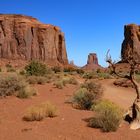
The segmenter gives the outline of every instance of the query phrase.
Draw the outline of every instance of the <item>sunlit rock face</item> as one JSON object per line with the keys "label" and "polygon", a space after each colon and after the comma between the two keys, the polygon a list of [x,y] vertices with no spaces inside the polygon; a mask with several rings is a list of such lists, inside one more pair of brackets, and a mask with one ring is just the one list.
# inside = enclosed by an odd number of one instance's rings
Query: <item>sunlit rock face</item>
{"label": "sunlit rock face", "polygon": [[23,60],[41,60],[47,62],[55,63],[68,64],[67,54],[65,44],[65,38],[59,27],[47,24],[43,24],[36,19],[32,17],[21,15],[10,15],[0,14],[0,58],[2,58],[12,60],[20,59]]}
{"label": "sunlit rock face", "polygon": [[127,62],[128,57],[133,56],[136,61],[140,62],[140,26],[133,24],[128,24],[130,25],[125,25],[124,30],[124,40],[122,44],[121,54],[122,60],[122,62]]}
{"label": "sunlit rock face", "polygon": [[98,64],[98,58],[96,54],[97,53],[90,53],[88,56],[87,63],[83,68],[83,69],[88,70],[95,70],[103,68]]}

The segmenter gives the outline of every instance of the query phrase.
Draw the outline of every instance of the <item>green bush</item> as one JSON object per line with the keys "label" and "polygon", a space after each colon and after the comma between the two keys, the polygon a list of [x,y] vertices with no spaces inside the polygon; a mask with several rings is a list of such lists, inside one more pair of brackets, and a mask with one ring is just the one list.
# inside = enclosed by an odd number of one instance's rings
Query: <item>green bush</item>
{"label": "green bush", "polygon": [[101,130],[105,132],[115,131],[117,130],[120,124],[122,119],[123,119],[123,113],[122,109],[115,104],[107,100],[103,100],[105,101],[102,101],[93,108],[96,113],[96,116],[94,118],[90,119],[89,124],[90,127],[99,128],[103,129]]}
{"label": "green bush", "polygon": [[0,72],[2,72],[2,68],[0,68]]}
{"label": "green bush", "polygon": [[86,88],[90,93],[94,94],[94,99],[97,100],[101,99],[101,98],[103,94],[103,89],[101,85],[101,84],[96,81],[86,81],[88,82],[84,82],[81,86],[82,88]]}
{"label": "green bush", "polygon": [[46,65],[40,62],[36,61],[31,61],[25,68],[27,75],[31,75],[40,76],[45,76],[43,75],[47,74],[47,69]]}
{"label": "green bush", "polygon": [[74,94],[72,100],[73,106],[80,109],[87,109],[87,110],[91,109],[91,106],[94,105],[101,99],[102,95],[102,88],[100,84],[92,82],[85,82]]}
{"label": "green bush", "polygon": [[92,107],[93,101],[92,103],[93,98],[92,94],[91,94],[86,90],[88,89],[82,88],[81,88],[77,90],[74,95],[72,101],[74,107],[80,109],[90,109],[91,105]]}

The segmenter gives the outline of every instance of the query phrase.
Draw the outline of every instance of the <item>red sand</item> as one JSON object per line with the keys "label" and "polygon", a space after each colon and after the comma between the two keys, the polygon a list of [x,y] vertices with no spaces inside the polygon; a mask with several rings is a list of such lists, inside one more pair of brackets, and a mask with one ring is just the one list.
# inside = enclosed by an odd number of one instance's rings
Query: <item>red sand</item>
{"label": "red sand", "polygon": [[[91,128],[87,127],[87,122],[84,120],[93,116],[93,112],[89,111],[75,110],[70,104],[66,104],[65,101],[70,98],[74,91],[77,87],[76,86],[68,85],[63,90],[54,88],[52,84],[47,84],[45,85],[37,85],[36,88],[38,91],[39,95],[30,99],[26,99],[22,100],[15,97],[8,97],[5,99],[0,99],[0,140],[104,140],[140,140],[140,130],[133,131],[135,130],[129,130],[129,126],[125,121],[122,125],[117,132],[105,133],[102,132],[98,129]],[[59,111],[58,116],[54,118],[47,118],[42,121],[38,122],[26,122],[22,120],[23,115],[26,109],[32,105],[39,104],[46,101],[49,101],[56,105]],[[132,104],[135,97],[135,93],[133,89],[127,88],[120,88],[116,87],[112,84],[112,80],[101,81],[104,87],[104,97],[113,101],[125,108],[129,107]]]}

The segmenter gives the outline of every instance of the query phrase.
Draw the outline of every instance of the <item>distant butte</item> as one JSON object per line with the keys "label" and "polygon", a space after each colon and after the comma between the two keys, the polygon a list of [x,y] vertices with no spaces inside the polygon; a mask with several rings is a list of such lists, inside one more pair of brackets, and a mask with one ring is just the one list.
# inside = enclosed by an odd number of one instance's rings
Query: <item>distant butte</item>
{"label": "distant butte", "polygon": [[49,63],[57,64],[61,64],[63,65],[68,64],[67,52],[66,51],[65,40],[64,33],[62,33],[59,27],[48,24],[43,24],[40,22],[35,18],[28,16],[21,15],[7,14],[0,14],[0,57],[1,59],[14,60],[40,60]]}
{"label": "distant butte", "polygon": [[100,68],[102,68],[98,63],[98,59],[96,53],[90,53],[88,56],[87,63],[83,68],[82,66],[83,69],[88,70],[96,70]]}

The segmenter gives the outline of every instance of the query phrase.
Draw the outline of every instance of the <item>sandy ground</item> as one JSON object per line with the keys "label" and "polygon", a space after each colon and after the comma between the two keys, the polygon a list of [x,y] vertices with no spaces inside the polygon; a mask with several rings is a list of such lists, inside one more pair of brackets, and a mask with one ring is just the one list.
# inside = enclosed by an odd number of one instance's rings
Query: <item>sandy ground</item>
{"label": "sandy ground", "polygon": [[[76,89],[78,87],[70,85],[66,86],[63,90],[54,88],[52,84],[47,84],[45,85],[37,85],[36,88],[38,91],[39,95],[30,99],[26,99],[22,100],[15,97],[8,97],[5,99],[0,99],[0,140],[104,140],[102,139],[109,140],[140,140],[140,130],[133,131],[135,130],[129,130],[129,126],[125,121],[122,125],[117,132],[105,133],[102,132],[98,129],[91,128],[87,127],[87,122],[84,120],[93,116],[93,112],[89,111],[77,110],[73,108],[70,104],[65,103],[70,97]],[[136,96],[134,90],[130,88],[121,88],[116,87],[112,84],[112,80],[105,80],[100,82],[103,84],[104,90],[104,98],[110,99],[124,108],[128,108],[133,102]],[[22,120],[23,115],[26,109],[32,105],[39,104],[46,101],[49,101],[56,105],[59,111],[57,117],[53,118],[47,118],[42,121],[38,122],[26,122]]]}

